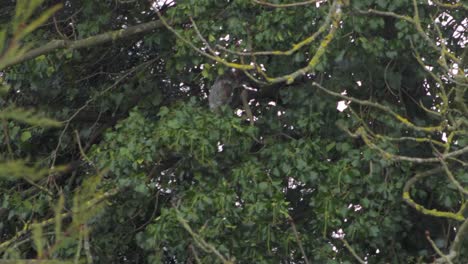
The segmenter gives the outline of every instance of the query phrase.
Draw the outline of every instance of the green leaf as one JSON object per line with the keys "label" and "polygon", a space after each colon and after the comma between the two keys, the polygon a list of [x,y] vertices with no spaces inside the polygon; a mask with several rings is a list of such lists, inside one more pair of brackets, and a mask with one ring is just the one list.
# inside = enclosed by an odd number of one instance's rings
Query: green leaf
{"label": "green leaf", "polygon": [[25,142],[29,140],[32,136],[31,132],[29,131],[24,131],[26,132],[22,132],[20,138],[21,142]]}
{"label": "green leaf", "polygon": [[261,192],[262,191],[266,191],[268,189],[269,185],[269,184],[265,182],[261,182],[258,186]]}
{"label": "green leaf", "polygon": [[326,149],[326,152],[330,152],[330,150],[331,150],[335,147],[336,143],[335,142],[331,142],[333,143],[328,144],[325,149]]}
{"label": "green leaf", "polygon": [[211,42],[217,41],[216,40],[216,38],[212,35],[210,34],[208,38],[208,41]]}

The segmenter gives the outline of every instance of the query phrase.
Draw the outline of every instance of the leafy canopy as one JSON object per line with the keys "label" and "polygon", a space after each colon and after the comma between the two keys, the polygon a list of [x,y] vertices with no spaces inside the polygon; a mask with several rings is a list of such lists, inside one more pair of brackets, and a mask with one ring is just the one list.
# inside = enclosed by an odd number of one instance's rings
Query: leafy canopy
{"label": "leafy canopy", "polygon": [[[468,6],[462,1],[390,1],[370,0],[350,1],[204,0],[154,1],[64,1],[63,5],[53,5],[53,1],[10,1],[0,7],[0,118],[2,122],[0,166],[0,252],[3,260],[44,260],[79,263],[366,263],[467,263],[467,138],[468,36],[466,32]],[[208,108],[208,91],[216,80],[245,84],[233,93],[232,103],[214,112]],[[241,104],[240,93],[249,100]]]}

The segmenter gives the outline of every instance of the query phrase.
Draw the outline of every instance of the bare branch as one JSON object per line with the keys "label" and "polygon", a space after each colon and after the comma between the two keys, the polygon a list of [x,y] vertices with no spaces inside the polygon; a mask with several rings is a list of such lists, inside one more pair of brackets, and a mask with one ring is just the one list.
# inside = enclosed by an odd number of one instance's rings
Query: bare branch
{"label": "bare branch", "polygon": [[214,50],[213,49],[210,44],[203,36],[199,30],[198,27],[192,17],[189,18],[195,31],[197,35],[211,53],[212,55],[216,56],[216,51]]}
{"label": "bare branch", "polygon": [[414,22],[412,18],[408,16],[402,15],[397,14],[393,12],[383,11],[372,9],[370,9],[366,11],[361,10],[357,10],[358,13],[363,14],[371,14],[383,16],[387,16],[392,17],[412,23]]}
{"label": "bare branch", "polygon": [[206,57],[224,65],[228,67],[237,69],[242,70],[252,70],[257,69],[257,65],[247,64],[238,64],[240,63],[229,62],[222,58],[216,55],[212,55],[207,53],[203,51],[197,47],[189,40],[185,38],[180,34],[169,24],[158,10],[156,10],[156,12],[162,23],[168,30],[172,32],[175,36],[186,44],[195,51]]}
{"label": "bare branch", "polygon": [[430,237],[430,235],[428,231],[426,231],[426,238],[429,242],[436,253],[443,259],[445,263],[452,264],[453,264],[450,258],[446,255],[439,249],[435,243]]}
{"label": "bare branch", "polygon": [[354,136],[358,136],[371,148],[377,150],[382,153],[383,157],[396,161],[404,161],[416,163],[433,163],[438,162],[442,159],[447,159],[455,157],[463,154],[468,152],[468,146],[461,149],[455,151],[442,154],[437,157],[428,158],[412,157],[392,154],[384,150],[375,144],[371,139],[363,127],[359,127],[354,134]]}
{"label": "bare branch", "polygon": [[438,0],[432,0],[433,3],[440,7],[446,8],[449,9],[463,9],[468,10],[468,6],[461,1],[458,2],[454,4],[444,3],[442,3]]}
{"label": "bare branch", "polygon": [[303,76],[312,71],[319,63],[322,56],[323,56],[332,40],[335,36],[339,26],[342,16],[342,11],[340,5],[337,0],[332,8],[333,15],[332,16],[332,24],[328,33],[322,40],[319,45],[319,46],[314,55],[309,62],[307,66],[297,70],[292,73],[277,77],[269,77],[264,74],[264,78],[270,83],[276,83],[285,82],[289,84],[293,83],[298,77]]}
{"label": "bare branch", "polygon": [[254,3],[265,6],[277,8],[284,8],[301,6],[310,5],[318,2],[321,0],[312,0],[300,2],[285,4],[276,4],[268,2],[256,0],[252,0]]}
{"label": "bare branch", "polygon": [[447,163],[441,158],[440,157],[440,162],[446,173],[449,179],[455,186],[459,191],[465,195],[468,195],[468,190],[465,189],[456,179],[453,174],[448,167]]}
{"label": "bare branch", "polygon": [[34,49],[27,51],[24,55],[13,58],[7,62],[4,66],[7,67],[38,57],[38,56],[50,53],[58,49],[65,49],[72,50],[91,47],[104,43],[114,41],[132,36],[138,34],[144,33],[156,29],[164,27],[161,21],[152,21],[150,22],[114,31],[112,31],[89,37],[84,39],[76,40],[75,41],[62,39],[63,40],[53,40],[46,44]]}
{"label": "bare branch", "polygon": [[[292,73],[277,77],[269,77],[259,66],[252,62],[250,64],[230,62],[215,54],[211,55],[197,47],[189,40],[185,38],[172,27],[167,22],[160,12],[156,10],[157,14],[164,26],[169,30],[179,39],[195,51],[208,58],[226,66],[232,68],[244,71],[251,70],[255,70],[270,84],[285,82],[289,84],[295,81],[298,77],[305,75],[316,67],[331,41],[335,36],[339,26],[342,16],[342,12],[341,7],[344,1],[338,0],[334,2],[330,12],[331,24],[330,29],[328,33],[322,40],[319,45],[319,47],[307,66],[297,70]],[[292,52],[313,41],[316,38],[315,34],[293,47]]]}
{"label": "bare branch", "polygon": [[294,223],[293,219],[289,216],[288,215],[288,220],[290,223],[297,242],[303,256],[304,260],[306,264],[310,264],[310,262],[308,259],[306,254],[299,236],[299,234]]}
{"label": "bare branch", "polygon": [[365,264],[368,262],[364,261],[361,257],[359,257],[355,251],[350,245],[343,237],[342,239],[340,239],[343,243],[344,245],[347,249],[360,264]]}
{"label": "bare branch", "polygon": [[410,194],[410,190],[413,185],[420,180],[426,177],[442,172],[442,168],[438,167],[421,173],[418,173],[406,182],[403,189],[403,193],[402,197],[405,202],[412,207],[418,211],[424,214],[442,218],[446,218],[455,220],[460,221],[464,221],[466,220],[463,214],[464,207],[465,205],[461,207],[461,208],[457,213],[440,211],[435,209],[428,209],[421,205],[417,203],[411,198]]}
{"label": "bare branch", "polygon": [[186,220],[181,217],[179,212],[175,207],[174,209],[176,210],[177,214],[177,219],[179,222],[184,228],[192,237],[198,246],[203,250],[208,253],[213,253],[225,264],[233,264],[234,262],[224,257],[214,246],[207,242],[192,230],[192,229]]}
{"label": "bare branch", "polygon": [[291,49],[283,51],[279,50],[269,51],[259,51],[243,52],[233,51],[218,45],[216,47],[226,52],[234,54],[240,56],[264,56],[268,55],[281,56],[288,56],[293,54],[300,49],[316,40],[319,35],[323,33],[326,29],[330,27],[331,22],[331,18],[333,14],[333,9],[332,7],[324,22],[319,28],[319,29],[310,36],[298,43],[293,45]]}
{"label": "bare branch", "polygon": [[[444,255],[450,260],[455,259],[460,253],[460,248],[463,241],[465,239],[468,232],[468,219],[466,219],[460,226],[450,248],[450,251],[448,255]],[[444,263],[445,259],[441,258],[442,259],[438,259],[433,263]]]}
{"label": "bare branch", "polygon": [[421,127],[414,124],[410,121],[404,117],[398,114],[392,110],[388,107],[368,100],[363,100],[351,97],[334,92],[327,89],[321,85],[313,81],[312,85],[316,87],[330,95],[350,101],[362,105],[370,106],[376,108],[389,114],[406,126],[413,129],[418,131],[429,132],[438,132],[443,130],[446,125],[443,123],[437,126],[427,127]]}

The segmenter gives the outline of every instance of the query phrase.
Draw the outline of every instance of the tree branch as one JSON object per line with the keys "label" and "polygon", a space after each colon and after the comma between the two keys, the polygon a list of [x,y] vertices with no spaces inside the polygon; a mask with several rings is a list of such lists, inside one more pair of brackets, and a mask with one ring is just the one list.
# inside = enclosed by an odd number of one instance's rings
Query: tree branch
{"label": "tree branch", "polygon": [[[331,91],[327,89],[321,85],[315,82],[311,84],[316,87],[330,95],[355,103],[362,105],[367,106],[373,107],[387,113],[392,116],[406,126],[415,130],[420,131],[433,133],[434,132],[438,132],[442,131],[447,125],[443,122],[436,126],[432,126],[424,127],[418,126],[406,118],[395,112],[389,107],[372,101],[367,100],[363,100],[352,97],[347,96],[342,94]],[[436,158],[433,162],[437,162]]]}
{"label": "tree branch", "polygon": [[319,0],[311,0],[302,2],[298,2],[286,4],[276,4],[268,2],[256,0],[253,0],[251,1],[257,4],[266,6],[270,7],[279,8],[284,8],[301,6],[310,5],[314,3],[319,2]]}
{"label": "tree branch", "polygon": [[[444,256],[450,260],[454,259],[461,253],[459,253],[461,245],[468,232],[468,219],[466,219],[461,225],[458,229],[458,231],[452,244],[450,248],[450,251],[448,255]],[[446,263],[445,258],[440,258],[434,261],[434,263]]]}
{"label": "tree branch", "polygon": [[53,40],[46,44],[40,47],[30,50],[21,56],[19,56],[8,61],[5,67],[8,67],[38,57],[38,56],[50,53],[58,49],[67,49],[71,50],[85,48],[95,46],[104,43],[126,38],[138,34],[148,32],[155,29],[162,28],[163,24],[159,21],[152,21],[149,22],[118,30],[108,32],[82,39],[74,41],[66,40]]}
{"label": "tree branch", "polygon": [[346,248],[360,264],[363,264],[368,263],[366,262],[360,257],[359,256],[347,241],[343,238],[341,239],[340,239],[343,243]]}
{"label": "tree branch", "polygon": [[434,209],[428,209],[421,205],[417,203],[411,198],[410,194],[410,190],[413,185],[418,181],[426,177],[439,173],[443,171],[443,169],[439,167],[426,171],[417,174],[407,181],[403,189],[403,200],[409,205],[418,211],[426,215],[430,215],[432,216],[451,219],[459,221],[467,221],[463,215],[464,206],[463,205],[457,213],[441,211]]}

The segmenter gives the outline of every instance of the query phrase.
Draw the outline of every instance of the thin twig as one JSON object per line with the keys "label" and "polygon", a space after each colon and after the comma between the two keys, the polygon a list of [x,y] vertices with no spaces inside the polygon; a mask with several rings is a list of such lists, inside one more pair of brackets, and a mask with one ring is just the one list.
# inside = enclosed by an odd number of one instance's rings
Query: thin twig
{"label": "thin twig", "polygon": [[434,241],[430,238],[430,234],[429,231],[426,231],[426,238],[429,242],[434,250],[444,261],[444,262],[449,264],[453,264],[450,258],[441,251],[437,246]]}
{"label": "thin twig", "polygon": [[276,4],[268,2],[256,0],[252,0],[254,3],[265,6],[277,8],[285,8],[302,6],[309,5],[319,2],[321,0],[311,0],[307,1],[299,2],[284,4]]}
{"label": "thin twig", "polygon": [[105,94],[109,91],[115,87],[128,77],[128,76],[142,67],[146,66],[156,61],[159,57],[148,61],[136,66],[128,71],[120,77],[111,85],[105,89],[95,96],[89,99],[66,120],[62,122],[66,124],[65,125],[59,137],[57,145],[55,149],[52,153],[52,159],[50,167],[52,169],[54,168],[59,149],[61,145],[62,139],[66,132],[72,120],[91,103],[99,97]]}
{"label": "thin twig", "polygon": [[234,262],[224,257],[214,246],[207,242],[192,230],[192,229],[186,220],[181,217],[179,211],[175,208],[177,215],[177,219],[182,225],[187,232],[191,235],[198,246],[203,250],[208,253],[213,253],[225,264],[233,264]]}
{"label": "thin twig", "polygon": [[457,189],[458,190],[465,195],[468,195],[468,190],[465,189],[456,179],[453,174],[448,167],[447,163],[441,158],[439,158],[439,160],[447,175],[447,176]]}
{"label": "thin twig", "polygon": [[331,91],[327,89],[321,85],[313,81],[312,85],[316,87],[330,95],[350,101],[362,105],[370,106],[376,108],[389,114],[402,123],[408,127],[418,131],[429,132],[437,132],[442,131],[445,126],[446,126],[444,122],[437,126],[425,127],[417,126],[410,121],[404,117],[398,114],[388,107],[378,103],[367,100],[363,100],[352,97],[347,96],[336,92]]}
{"label": "thin twig", "polygon": [[[460,252],[461,245],[464,239],[466,239],[466,236],[468,232],[468,217],[459,227],[456,235],[454,239],[450,248],[450,251],[448,255],[446,255],[450,260],[454,259],[460,254],[459,250]],[[443,258],[442,259],[438,259],[434,262],[436,263],[444,263],[445,260]]]}
{"label": "thin twig", "polygon": [[223,47],[221,45],[217,45],[217,49],[218,48],[226,52],[240,56],[265,56],[269,55],[280,56],[290,56],[303,47],[308,45],[317,39],[318,36],[324,32],[329,28],[331,23],[331,19],[335,11],[336,10],[332,7],[324,21],[317,31],[310,36],[296,44],[294,44],[292,48],[288,50],[283,51],[279,50],[273,51],[259,51],[243,52],[233,51]]}
{"label": "thin twig", "polygon": [[306,264],[310,264],[310,261],[308,259],[306,254],[299,236],[299,234],[294,223],[293,219],[289,216],[288,219],[290,223],[297,242],[303,256],[304,260]]}
{"label": "thin twig", "polygon": [[212,55],[217,56],[217,55],[216,51],[212,48],[210,44],[203,36],[199,30],[198,27],[192,17],[189,17],[189,18],[196,33],[199,38],[204,44],[211,53]]}
{"label": "thin twig", "polygon": [[468,10],[468,6],[463,3],[463,1],[460,1],[454,4],[448,3],[442,3],[438,0],[432,0],[433,3],[440,7],[446,8],[449,9],[456,9],[461,8],[467,10]]}
{"label": "thin twig", "polygon": [[359,257],[355,251],[350,245],[344,238],[339,239],[342,241],[344,245],[357,261],[361,264],[366,264],[366,262],[360,257]]}
{"label": "thin twig", "polygon": [[159,11],[160,10],[156,10],[156,14],[157,14],[160,20],[166,28],[170,31],[180,40],[186,44],[195,51],[206,57],[224,65],[228,67],[237,69],[242,70],[251,70],[256,69],[256,65],[245,64],[241,64],[232,62],[229,62],[222,58],[216,55],[212,55],[205,52],[200,49],[194,45],[191,41],[186,39],[173,28],[166,20]]}
{"label": "thin twig", "polygon": [[200,263],[198,264],[202,263],[199,258],[195,248],[194,248],[192,244],[190,244],[189,247],[191,251],[193,256],[194,256],[196,263]]}

